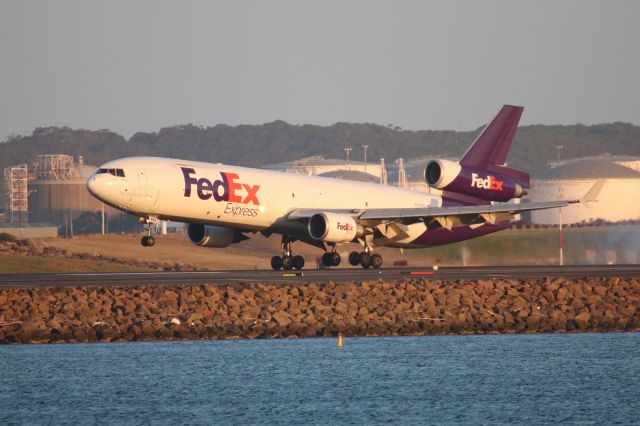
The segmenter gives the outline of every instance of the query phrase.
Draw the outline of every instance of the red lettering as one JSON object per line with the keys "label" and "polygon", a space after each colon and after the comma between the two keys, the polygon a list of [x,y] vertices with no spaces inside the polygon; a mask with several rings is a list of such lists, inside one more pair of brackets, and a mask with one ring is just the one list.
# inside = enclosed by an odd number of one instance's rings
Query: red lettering
{"label": "red lettering", "polygon": [[493,190],[497,190],[502,191],[503,189],[503,181],[496,180],[494,176],[490,176],[491,183],[490,185],[490,189]]}
{"label": "red lettering", "polygon": [[237,191],[241,190],[242,186],[240,183],[233,182],[240,177],[234,173],[225,173],[229,184],[229,195],[228,202],[234,202],[239,203],[243,200],[240,195],[236,194],[236,190]]}
{"label": "red lettering", "polygon": [[260,185],[255,185],[251,186],[243,183],[242,185],[245,189],[247,192],[247,194],[242,203],[247,204],[250,202],[254,204],[255,205],[260,205],[256,194],[260,187]]}

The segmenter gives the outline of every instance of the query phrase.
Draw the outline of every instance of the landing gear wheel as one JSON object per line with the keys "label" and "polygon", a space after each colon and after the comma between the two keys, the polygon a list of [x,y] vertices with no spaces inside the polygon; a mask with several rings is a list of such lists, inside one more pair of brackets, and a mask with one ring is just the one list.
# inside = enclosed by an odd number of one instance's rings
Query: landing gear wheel
{"label": "landing gear wheel", "polygon": [[284,256],[282,259],[282,268],[285,270],[291,270],[293,267],[293,257],[291,256]]}
{"label": "landing gear wheel", "polygon": [[381,267],[383,262],[382,256],[376,253],[372,254],[370,260],[370,264],[373,268],[377,269]]}
{"label": "landing gear wheel", "polygon": [[348,259],[351,266],[358,266],[360,263],[360,253],[353,251],[355,252],[351,252]]}
{"label": "landing gear wheel", "polygon": [[303,269],[305,262],[304,257],[300,256],[301,255],[297,255],[293,257],[293,268],[300,270]]}
{"label": "landing gear wheel", "polygon": [[333,252],[332,254],[331,252],[332,266],[336,267],[340,265],[341,261],[341,257],[338,252]]}
{"label": "landing gear wheel", "polygon": [[271,266],[273,270],[277,270],[281,269],[283,265],[282,258],[279,256],[273,256],[271,259]]}
{"label": "landing gear wheel", "polygon": [[142,246],[148,246],[150,247],[154,245],[155,244],[155,240],[153,236],[144,236],[143,238],[142,236],[141,242]]}
{"label": "landing gear wheel", "polygon": [[362,267],[366,269],[370,267],[371,265],[371,256],[370,254],[366,252],[362,252],[360,255],[360,263]]}
{"label": "landing gear wheel", "polygon": [[326,267],[330,267],[333,266],[333,260],[332,253],[326,252],[322,255],[321,261],[322,265]]}

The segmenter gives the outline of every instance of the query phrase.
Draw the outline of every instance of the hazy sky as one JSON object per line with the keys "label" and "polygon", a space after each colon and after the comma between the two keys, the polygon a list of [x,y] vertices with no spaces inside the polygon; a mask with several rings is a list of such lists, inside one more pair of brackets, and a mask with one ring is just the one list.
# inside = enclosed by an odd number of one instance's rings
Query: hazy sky
{"label": "hazy sky", "polygon": [[512,1],[227,1],[17,1],[0,0],[0,140],[10,134],[30,134],[34,127],[51,125],[114,130],[128,137],[135,131],[153,131],[176,124],[259,124],[279,119],[292,123],[329,125],[338,122],[372,122],[384,125],[392,123],[407,129],[473,129],[488,121],[504,102],[525,105],[523,124],[590,124],[615,121],[640,122],[640,1]]}

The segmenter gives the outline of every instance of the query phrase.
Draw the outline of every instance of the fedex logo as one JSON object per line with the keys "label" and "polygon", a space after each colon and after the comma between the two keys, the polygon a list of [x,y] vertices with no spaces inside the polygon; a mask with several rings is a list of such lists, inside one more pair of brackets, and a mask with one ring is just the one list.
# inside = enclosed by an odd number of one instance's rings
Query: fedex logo
{"label": "fedex logo", "polygon": [[353,230],[353,227],[348,223],[343,224],[339,222],[337,222],[337,229],[341,231],[349,231]]}
{"label": "fedex logo", "polygon": [[193,168],[181,167],[184,178],[184,197],[191,197],[192,189],[195,185],[197,196],[202,200],[207,200],[211,198],[218,202],[223,201],[235,203],[260,205],[257,195],[260,185],[251,185],[239,182],[239,175],[235,173],[220,172],[221,179],[213,181],[203,177],[199,178],[195,177],[196,173]]}
{"label": "fedex logo", "polygon": [[478,174],[472,173],[471,187],[474,187],[482,189],[487,189],[495,191],[503,191],[503,181],[498,180],[493,176],[489,175],[486,179],[484,178],[480,178]]}

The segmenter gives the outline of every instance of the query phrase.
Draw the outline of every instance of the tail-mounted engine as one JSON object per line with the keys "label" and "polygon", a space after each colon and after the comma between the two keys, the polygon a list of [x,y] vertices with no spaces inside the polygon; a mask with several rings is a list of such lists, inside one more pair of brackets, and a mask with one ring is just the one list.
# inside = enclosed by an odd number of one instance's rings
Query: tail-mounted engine
{"label": "tail-mounted engine", "polygon": [[186,230],[189,240],[194,244],[199,246],[221,248],[229,246],[230,244],[237,243],[248,238],[238,230],[232,228],[217,226],[205,225],[197,223],[189,223]]}
{"label": "tail-mounted engine", "polygon": [[[487,171],[469,167],[447,160],[432,160],[425,169],[425,181],[432,188],[464,194],[488,201],[497,201],[504,202],[514,198],[519,198],[527,193],[522,184],[508,175],[513,170],[500,166],[493,166],[494,169],[502,169],[503,173],[495,171]],[[523,182],[528,187],[528,183]]]}
{"label": "tail-mounted engine", "polygon": [[363,232],[362,226],[357,224],[353,217],[346,215],[329,212],[322,212],[312,215],[309,221],[308,226],[309,235],[314,239],[333,243],[352,242],[357,236],[361,236]]}

